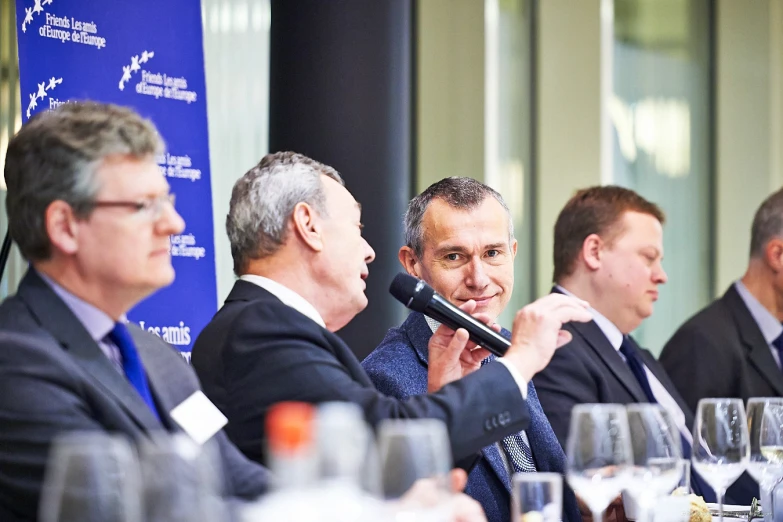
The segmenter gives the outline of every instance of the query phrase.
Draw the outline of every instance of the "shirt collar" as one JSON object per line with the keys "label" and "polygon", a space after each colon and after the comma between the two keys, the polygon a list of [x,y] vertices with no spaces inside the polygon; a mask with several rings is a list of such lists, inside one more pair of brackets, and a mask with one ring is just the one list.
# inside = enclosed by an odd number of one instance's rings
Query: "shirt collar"
{"label": "shirt collar", "polygon": [[[609,320],[594,308],[590,307],[588,310],[591,314],[595,323],[596,323],[615,350],[619,350],[622,344],[623,338],[622,332]],[[560,285],[556,285],[556,288],[561,292],[572,297],[578,297]]]}
{"label": "shirt collar", "polygon": [[[37,273],[43,281],[55,292],[82,324],[96,343],[102,341],[114,328],[115,322],[111,317],[101,310],[73,294],[61,286],[48,276],[40,272]],[[120,320],[122,322],[128,322],[124,313]]]}
{"label": "shirt collar", "polygon": [[735,282],[735,288],[744,302],[761,331],[768,344],[772,344],[783,332],[783,326],[773,314],[761,304],[758,300],[747,288],[740,280]]}
{"label": "shirt collar", "polygon": [[326,328],[325,322],[315,307],[299,294],[279,283],[271,279],[262,276],[251,274],[240,275],[240,279],[254,284],[266,290],[272,294],[285,304],[314,321],[322,327]]}

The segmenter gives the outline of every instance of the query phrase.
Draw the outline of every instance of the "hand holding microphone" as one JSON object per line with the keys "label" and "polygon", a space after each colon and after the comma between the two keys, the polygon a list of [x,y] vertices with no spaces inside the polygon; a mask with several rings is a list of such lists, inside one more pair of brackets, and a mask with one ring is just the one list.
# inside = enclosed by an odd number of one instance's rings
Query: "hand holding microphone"
{"label": "hand holding microphone", "polygon": [[[407,307],[438,321],[455,330],[464,329],[467,335],[457,331],[449,343],[450,350],[467,345],[467,338],[512,363],[524,379],[529,382],[535,374],[545,368],[553,355],[555,350],[571,340],[570,334],[562,329],[563,324],[573,321],[586,322],[592,320],[586,301],[560,294],[550,294],[520,309],[515,316],[511,342],[465,312],[447,301],[424,282],[401,272],[395,278],[390,288],[391,294]],[[462,375],[452,375],[450,381]],[[431,342],[438,341],[434,336]]]}

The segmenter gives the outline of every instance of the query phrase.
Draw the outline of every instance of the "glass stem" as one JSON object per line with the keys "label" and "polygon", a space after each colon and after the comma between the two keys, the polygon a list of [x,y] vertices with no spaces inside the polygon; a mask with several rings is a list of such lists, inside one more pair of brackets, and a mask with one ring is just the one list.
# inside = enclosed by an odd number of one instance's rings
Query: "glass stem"
{"label": "glass stem", "polygon": [[719,507],[719,522],[723,522],[724,516],[723,518],[724,505],[723,507],[726,488],[724,487],[722,488],[716,488],[716,494],[717,498]]}
{"label": "glass stem", "polygon": [[603,515],[604,511],[602,510],[598,510],[600,511],[593,510],[592,512],[593,518],[593,522],[603,522]]}

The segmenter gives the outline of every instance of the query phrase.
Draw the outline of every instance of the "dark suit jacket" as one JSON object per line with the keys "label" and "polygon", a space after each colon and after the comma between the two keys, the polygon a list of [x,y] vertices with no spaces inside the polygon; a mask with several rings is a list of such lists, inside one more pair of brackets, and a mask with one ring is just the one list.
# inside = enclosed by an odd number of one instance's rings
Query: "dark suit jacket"
{"label": "dark suit jacket", "polygon": [[[192,371],[176,351],[157,337],[131,325],[130,330],[147,373],[148,381],[162,419],[155,417],[129,382],[120,374],[69,308],[34,271],[30,270],[23,280],[16,295],[7,299],[0,307],[0,509],[3,522],[18,520],[37,520],[38,502],[50,443],[59,432],[97,430],[115,432],[136,440],[155,430],[177,430],[168,412],[200,388]],[[221,453],[228,493],[245,498],[253,498],[266,491],[267,471],[244,458],[221,432],[215,437]]]}
{"label": "dark suit jacket", "polygon": [[[400,327],[391,329],[377,348],[361,363],[380,392],[402,399],[427,392],[428,345],[432,332],[423,315],[413,311]],[[482,456],[469,474],[466,493],[481,503],[489,522],[507,522],[510,518],[510,478],[499,450],[495,444],[482,448]],[[565,473],[565,455],[539,403],[532,381],[528,387],[527,403],[531,420],[526,432],[538,471]],[[575,498],[570,488],[565,488],[563,520],[569,522],[580,522],[581,518]],[[510,339],[510,332],[503,330],[503,335]]]}
{"label": "dark suit jacket", "polygon": [[[630,369],[596,323],[591,321],[586,323],[568,323],[563,327],[573,335],[573,340],[556,351],[549,365],[533,379],[543,408],[558,438],[565,447],[569,429],[571,409],[578,403],[615,403],[624,404],[649,402],[644,392]],[[679,394],[663,368],[649,351],[642,349],[633,341],[633,347],[646,366],[672,396],[684,413],[686,426],[693,427],[693,414]],[[754,495],[758,497],[758,488],[746,473],[727,492],[726,502],[749,505]],[[707,502],[715,502],[711,491],[702,491]]]}
{"label": "dark suit jacket", "polygon": [[506,368],[494,363],[430,395],[415,396],[403,401],[381,394],[374,386],[354,355],[341,339],[255,284],[240,279],[235,284],[225,304],[199,336],[193,347],[192,362],[206,393],[230,420],[226,430],[229,436],[246,455],[259,462],[263,461],[266,444],[264,420],[269,406],[281,401],[302,401],[312,403],[335,401],[355,402],[363,409],[367,421],[373,426],[386,418],[438,418],[446,423],[451,440],[454,459],[458,461],[476,453],[483,447],[507,435],[526,428],[529,421],[528,410],[516,384]]}
{"label": "dark suit jacket", "polygon": [[686,402],[695,411],[699,399],[707,397],[725,397],[740,398],[746,401],[751,397],[783,397],[783,374],[776,364],[770,348],[761,331],[733,284],[721,298],[716,300],[682,325],[664,347],[660,361]]}

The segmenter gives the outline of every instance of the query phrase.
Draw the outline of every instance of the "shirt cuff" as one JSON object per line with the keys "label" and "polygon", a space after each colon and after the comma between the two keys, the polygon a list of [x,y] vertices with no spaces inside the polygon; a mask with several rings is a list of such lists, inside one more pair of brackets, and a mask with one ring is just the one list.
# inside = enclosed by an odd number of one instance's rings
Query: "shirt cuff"
{"label": "shirt cuff", "polygon": [[504,365],[508,370],[515,381],[519,387],[523,399],[527,400],[528,384],[524,379],[519,372],[510,362],[505,360],[502,358],[497,358],[496,361],[497,362]]}

